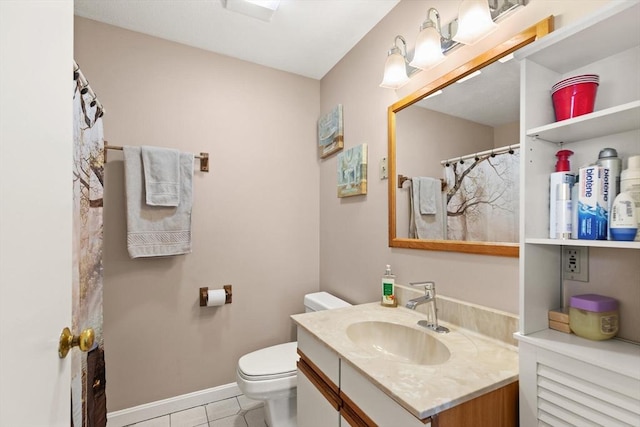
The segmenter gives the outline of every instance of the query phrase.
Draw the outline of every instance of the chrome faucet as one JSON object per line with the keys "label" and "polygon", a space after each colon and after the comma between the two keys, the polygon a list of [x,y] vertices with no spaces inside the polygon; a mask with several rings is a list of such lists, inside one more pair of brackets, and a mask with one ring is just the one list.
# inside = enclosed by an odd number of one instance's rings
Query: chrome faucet
{"label": "chrome faucet", "polygon": [[408,283],[412,286],[424,286],[425,295],[417,298],[411,299],[405,304],[406,308],[415,310],[417,306],[424,304],[428,304],[427,316],[427,320],[419,320],[418,325],[431,329],[439,333],[448,333],[449,329],[443,326],[438,326],[436,299],[435,282],[431,281],[423,281],[421,282],[414,282]]}

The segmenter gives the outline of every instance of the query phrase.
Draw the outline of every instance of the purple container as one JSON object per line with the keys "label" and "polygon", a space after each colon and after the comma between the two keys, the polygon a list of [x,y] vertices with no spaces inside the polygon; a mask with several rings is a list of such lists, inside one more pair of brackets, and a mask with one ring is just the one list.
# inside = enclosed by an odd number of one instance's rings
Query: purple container
{"label": "purple container", "polygon": [[570,307],[576,308],[593,312],[606,312],[618,310],[618,302],[616,299],[596,294],[584,294],[582,295],[575,295],[570,298]]}
{"label": "purple container", "polygon": [[619,323],[618,301],[612,298],[595,294],[583,294],[570,297],[569,320],[569,325],[572,332],[581,337],[593,340],[602,340],[612,338],[618,333]]}

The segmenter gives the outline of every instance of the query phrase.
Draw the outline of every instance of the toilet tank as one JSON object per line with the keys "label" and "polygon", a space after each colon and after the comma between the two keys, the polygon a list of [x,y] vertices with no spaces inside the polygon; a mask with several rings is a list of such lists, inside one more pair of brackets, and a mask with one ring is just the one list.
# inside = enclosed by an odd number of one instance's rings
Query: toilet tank
{"label": "toilet tank", "polygon": [[304,300],[305,312],[312,312],[332,309],[351,306],[349,303],[337,297],[326,292],[318,292],[305,295]]}

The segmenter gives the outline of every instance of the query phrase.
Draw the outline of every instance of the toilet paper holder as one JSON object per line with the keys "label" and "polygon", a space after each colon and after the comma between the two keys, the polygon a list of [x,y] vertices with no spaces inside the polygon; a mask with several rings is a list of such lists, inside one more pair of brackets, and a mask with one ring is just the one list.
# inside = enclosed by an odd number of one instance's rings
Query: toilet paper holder
{"label": "toilet paper holder", "polygon": [[[208,302],[208,295],[209,287],[201,287],[199,290],[199,304],[202,308],[202,306],[207,306]],[[223,288],[225,292],[225,304],[229,304],[232,303],[232,285],[224,285]]]}

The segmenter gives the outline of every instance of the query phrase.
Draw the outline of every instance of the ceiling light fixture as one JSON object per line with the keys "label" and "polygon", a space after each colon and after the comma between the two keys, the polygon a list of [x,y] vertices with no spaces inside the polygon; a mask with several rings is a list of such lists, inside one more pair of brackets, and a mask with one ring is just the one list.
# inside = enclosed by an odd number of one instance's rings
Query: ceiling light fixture
{"label": "ceiling light fixture", "polygon": [[443,93],[442,89],[437,91],[429,95],[424,98],[425,100],[428,99],[435,97]]}
{"label": "ceiling light fixture", "polygon": [[[427,16],[420,28],[416,41],[414,56],[412,60],[408,63],[406,43],[402,36],[396,36],[393,47],[388,53],[383,82],[380,86],[395,89],[400,87],[409,81],[409,77],[418,70],[427,70],[442,62],[445,58],[445,53],[460,44],[474,44],[498,28],[495,21],[516,8],[528,4],[529,0],[461,0],[458,17],[451,22],[444,26],[441,25],[439,12],[434,8],[428,8]],[[402,41],[404,48],[404,55],[397,45],[398,38]],[[400,56],[403,60],[401,67]],[[397,71],[392,72],[390,67]]]}
{"label": "ceiling light fixture", "polygon": [[275,12],[278,8],[281,0],[221,0],[223,6],[229,10],[249,16],[263,21],[270,22]]}
{"label": "ceiling light fixture", "polygon": [[456,81],[456,83],[462,83],[473,78],[478,76],[481,74],[481,70],[476,70],[476,71]]}
{"label": "ceiling light fixture", "polygon": [[515,54],[511,53],[507,55],[498,59],[498,62],[503,63],[505,63],[513,59]]}

